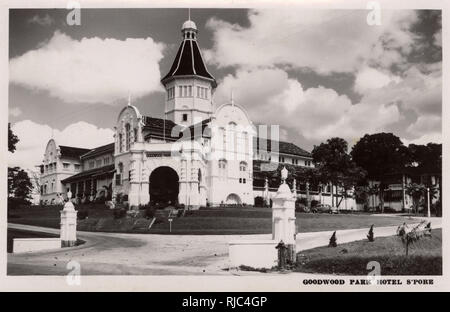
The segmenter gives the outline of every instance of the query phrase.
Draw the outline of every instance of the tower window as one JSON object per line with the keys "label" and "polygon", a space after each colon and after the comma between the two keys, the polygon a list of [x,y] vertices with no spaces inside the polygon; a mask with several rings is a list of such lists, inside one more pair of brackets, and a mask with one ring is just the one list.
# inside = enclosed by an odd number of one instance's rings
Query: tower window
{"label": "tower window", "polygon": [[182,121],[186,122],[188,119],[188,115],[187,114],[183,114],[182,117]]}
{"label": "tower window", "polygon": [[130,134],[131,129],[130,124],[126,124],[125,128],[126,142],[126,150],[128,151],[130,148],[131,140],[130,135],[131,137],[131,132]]}

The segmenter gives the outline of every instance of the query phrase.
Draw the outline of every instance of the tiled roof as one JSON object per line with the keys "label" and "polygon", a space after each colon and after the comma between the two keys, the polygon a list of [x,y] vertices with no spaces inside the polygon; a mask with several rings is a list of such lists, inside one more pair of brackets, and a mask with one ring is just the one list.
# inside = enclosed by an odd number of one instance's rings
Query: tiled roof
{"label": "tiled roof", "polygon": [[81,154],[81,158],[87,158],[94,157],[100,155],[114,152],[114,143],[110,143],[110,144],[105,145],[92,149],[88,152],[82,155]]}
{"label": "tiled roof", "polygon": [[[172,137],[172,129],[178,125],[171,120],[151,117],[145,116],[143,118],[145,124],[143,128],[144,131],[148,132],[144,139],[146,140],[150,138],[155,138],[160,139],[164,138],[167,140],[175,141],[179,139],[180,135]],[[176,131],[175,133],[177,134],[180,132]]]}
{"label": "tiled roof", "polygon": [[[281,141],[278,141],[279,147],[278,145],[279,153],[308,157],[312,157],[311,153],[310,153],[303,149],[299,147],[293,143]],[[254,139],[254,144],[255,148],[259,151],[260,147],[259,144],[262,143],[267,142],[265,147],[263,143],[261,147],[263,147],[268,151],[266,152],[271,152],[272,142],[278,142],[274,140],[260,139],[259,140],[256,136]]]}
{"label": "tiled roof", "polygon": [[202,58],[201,53],[196,40],[184,39],[179,48],[172,66],[167,74],[161,80],[163,83],[170,78],[177,76],[191,76],[193,75],[202,77],[213,81],[214,88],[217,84],[214,78],[207,70]]}
{"label": "tiled roof", "polygon": [[[144,116],[144,121],[145,123],[144,130],[150,132],[146,134],[145,139],[154,138],[160,139],[164,138],[169,141],[175,141],[180,139],[189,137],[191,139],[197,135],[197,131],[204,137],[210,137],[211,135],[209,128],[206,128],[211,120],[210,118],[204,120],[196,124],[192,125],[187,128],[184,127],[175,123],[171,120],[166,120],[159,118]],[[172,136],[172,129],[173,131],[174,136]],[[174,128],[178,126],[178,129],[174,129]],[[196,130],[200,128],[200,126],[202,130]]]}
{"label": "tiled roof", "polygon": [[90,149],[81,148],[66,146],[59,145],[61,156],[77,158],[86,153],[90,151]]}
{"label": "tiled roof", "polygon": [[88,178],[94,178],[95,176],[104,175],[104,174],[113,176],[111,175],[115,172],[114,164],[110,165],[109,165],[98,168],[87,170],[74,175],[61,181],[63,184],[79,181]]}

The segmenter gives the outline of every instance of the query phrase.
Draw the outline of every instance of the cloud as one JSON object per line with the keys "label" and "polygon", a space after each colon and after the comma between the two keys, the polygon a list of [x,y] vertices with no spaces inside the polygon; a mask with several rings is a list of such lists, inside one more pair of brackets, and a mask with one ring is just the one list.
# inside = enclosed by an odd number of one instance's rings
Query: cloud
{"label": "cloud", "polygon": [[14,107],[9,110],[9,115],[14,116],[12,117],[17,117],[21,115],[22,113],[21,109],[18,107]]}
{"label": "cloud", "polygon": [[408,146],[410,144],[425,145],[429,143],[435,143],[439,144],[442,143],[442,134],[439,132],[433,132],[435,133],[431,133],[425,134],[415,139],[410,140],[403,138],[401,139],[404,145]]}
{"label": "cloud", "polygon": [[329,74],[335,72],[354,72],[367,64],[377,65],[386,68],[395,63],[400,63],[405,61],[404,55],[412,50],[414,43],[415,35],[409,31],[410,25],[417,21],[417,13],[411,10],[382,11],[382,26],[368,26],[366,18],[369,11],[359,10],[253,10],[248,15],[250,23],[249,27],[244,27],[213,18],[207,21],[206,26],[213,31],[213,48],[205,52],[205,56],[209,62],[221,67],[234,66],[252,67],[276,65],[283,65],[298,68],[308,68],[320,74]]}
{"label": "cloud", "polygon": [[[30,120],[23,120],[12,125],[12,130],[18,137],[20,141],[16,144],[16,151],[13,153],[9,153],[8,166],[19,166],[28,169],[35,170],[35,166],[41,164],[47,143],[52,136],[52,129],[50,126],[36,123]],[[81,121],[70,125],[61,131],[56,129],[53,130],[53,136],[58,144],[86,148],[91,148],[106,144],[113,142],[113,133],[112,129],[106,128],[99,128],[94,125]]]}
{"label": "cloud", "polygon": [[401,77],[396,76],[392,76],[376,69],[369,67],[363,67],[356,75],[355,83],[354,87],[356,91],[362,94],[369,90],[382,88],[386,86],[392,82],[399,82]]}
{"label": "cloud", "polygon": [[234,89],[236,102],[242,104],[248,111],[252,120],[257,123],[278,124],[281,129],[285,128],[294,129],[296,136],[300,135],[308,139],[320,141],[335,136],[340,136],[350,140],[354,140],[364,134],[383,130],[387,125],[397,122],[400,117],[398,106],[382,103],[375,105],[363,102],[355,104],[345,95],[340,95],[333,89],[321,87],[305,89],[298,80],[290,78],[282,69],[272,69],[238,70],[236,74],[226,76],[219,86],[216,92],[216,103],[228,102],[228,91]]}
{"label": "cloud", "polygon": [[129,92],[135,98],[141,97],[152,92],[161,90],[159,62],[163,56],[164,44],[155,42],[151,37],[143,39],[127,38],[126,40],[91,38],[84,38],[78,41],[61,32],[56,31],[48,42],[42,44],[36,49],[10,60],[10,81],[28,88],[48,91],[50,95],[59,98],[68,103],[75,103],[79,102],[94,103],[99,102],[113,105],[117,100],[126,98]]}
{"label": "cloud", "polygon": [[38,15],[35,15],[31,18],[28,21],[29,24],[36,24],[42,26],[50,26],[55,23],[55,20],[47,14],[46,15],[42,17]]}

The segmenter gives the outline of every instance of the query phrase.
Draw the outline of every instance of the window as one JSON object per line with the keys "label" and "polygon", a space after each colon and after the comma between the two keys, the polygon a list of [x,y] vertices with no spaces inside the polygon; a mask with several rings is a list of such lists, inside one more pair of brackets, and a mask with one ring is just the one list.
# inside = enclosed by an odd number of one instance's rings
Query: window
{"label": "window", "polygon": [[115,184],[117,185],[121,185],[121,174],[117,173],[116,172],[115,179]]}
{"label": "window", "polygon": [[223,160],[219,160],[219,169],[226,169],[226,160],[222,159]]}
{"label": "window", "polygon": [[63,163],[63,169],[65,170],[69,170],[70,166],[70,164],[68,163]]}
{"label": "window", "polygon": [[187,121],[187,116],[188,118],[187,114],[183,114],[182,117],[182,121],[185,122]]}
{"label": "window", "polygon": [[191,97],[192,97],[192,86],[188,86],[188,96]]}
{"label": "window", "polygon": [[246,180],[247,179],[243,178],[243,184],[246,184]]}
{"label": "window", "polygon": [[122,144],[123,137],[122,134],[119,134],[119,143],[118,141],[119,147],[119,152],[122,152],[123,151]]}
{"label": "window", "polygon": [[99,159],[97,160],[96,161],[96,167],[101,167],[102,165],[102,161],[103,160]]}
{"label": "window", "polygon": [[240,170],[241,172],[245,172],[247,169],[247,163],[242,161],[241,163],[240,161]]}
{"label": "window", "polygon": [[89,161],[89,169],[93,169],[95,167],[95,163],[92,159],[92,161]]}
{"label": "window", "polygon": [[105,157],[103,160],[103,164],[105,165],[109,164],[110,160],[110,158],[109,157]]}
{"label": "window", "polygon": [[131,140],[130,135],[131,137],[131,128],[130,124],[127,123],[125,127],[126,143],[126,150],[127,152],[130,148],[131,141],[129,140]]}
{"label": "window", "polygon": [[282,156],[280,156],[280,161],[278,162],[284,163],[285,162],[285,158]]}
{"label": "window", "polygon": [[80,169],[80,164],[74,164],[74,167],[75,171],[79,171]]}
{"label": "window", "polygon": [[182,86],[179,86],[179,97],[182,97],[183,96],[182,92],[183,88]]}
{"label": "window", "polygon": [[136,127],[134,130],[134,142],[137,142],[138,140],[138,130]]}

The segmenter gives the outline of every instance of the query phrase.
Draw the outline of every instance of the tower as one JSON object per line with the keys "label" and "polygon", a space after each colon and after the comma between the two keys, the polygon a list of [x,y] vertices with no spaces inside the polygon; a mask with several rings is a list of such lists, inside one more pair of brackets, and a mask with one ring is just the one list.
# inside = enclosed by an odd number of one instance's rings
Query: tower
{"label": "tower", "polygon": [[197,40],[198,31],[195,23],[189,19],[182,26],[182,41],[170,70],[160,81],[166,89],[165,118],[171,120],[175,123],[188,126],[210,117],[213,111],[212,96],[217,85],[215,78],[209,73],[204,62]]}

